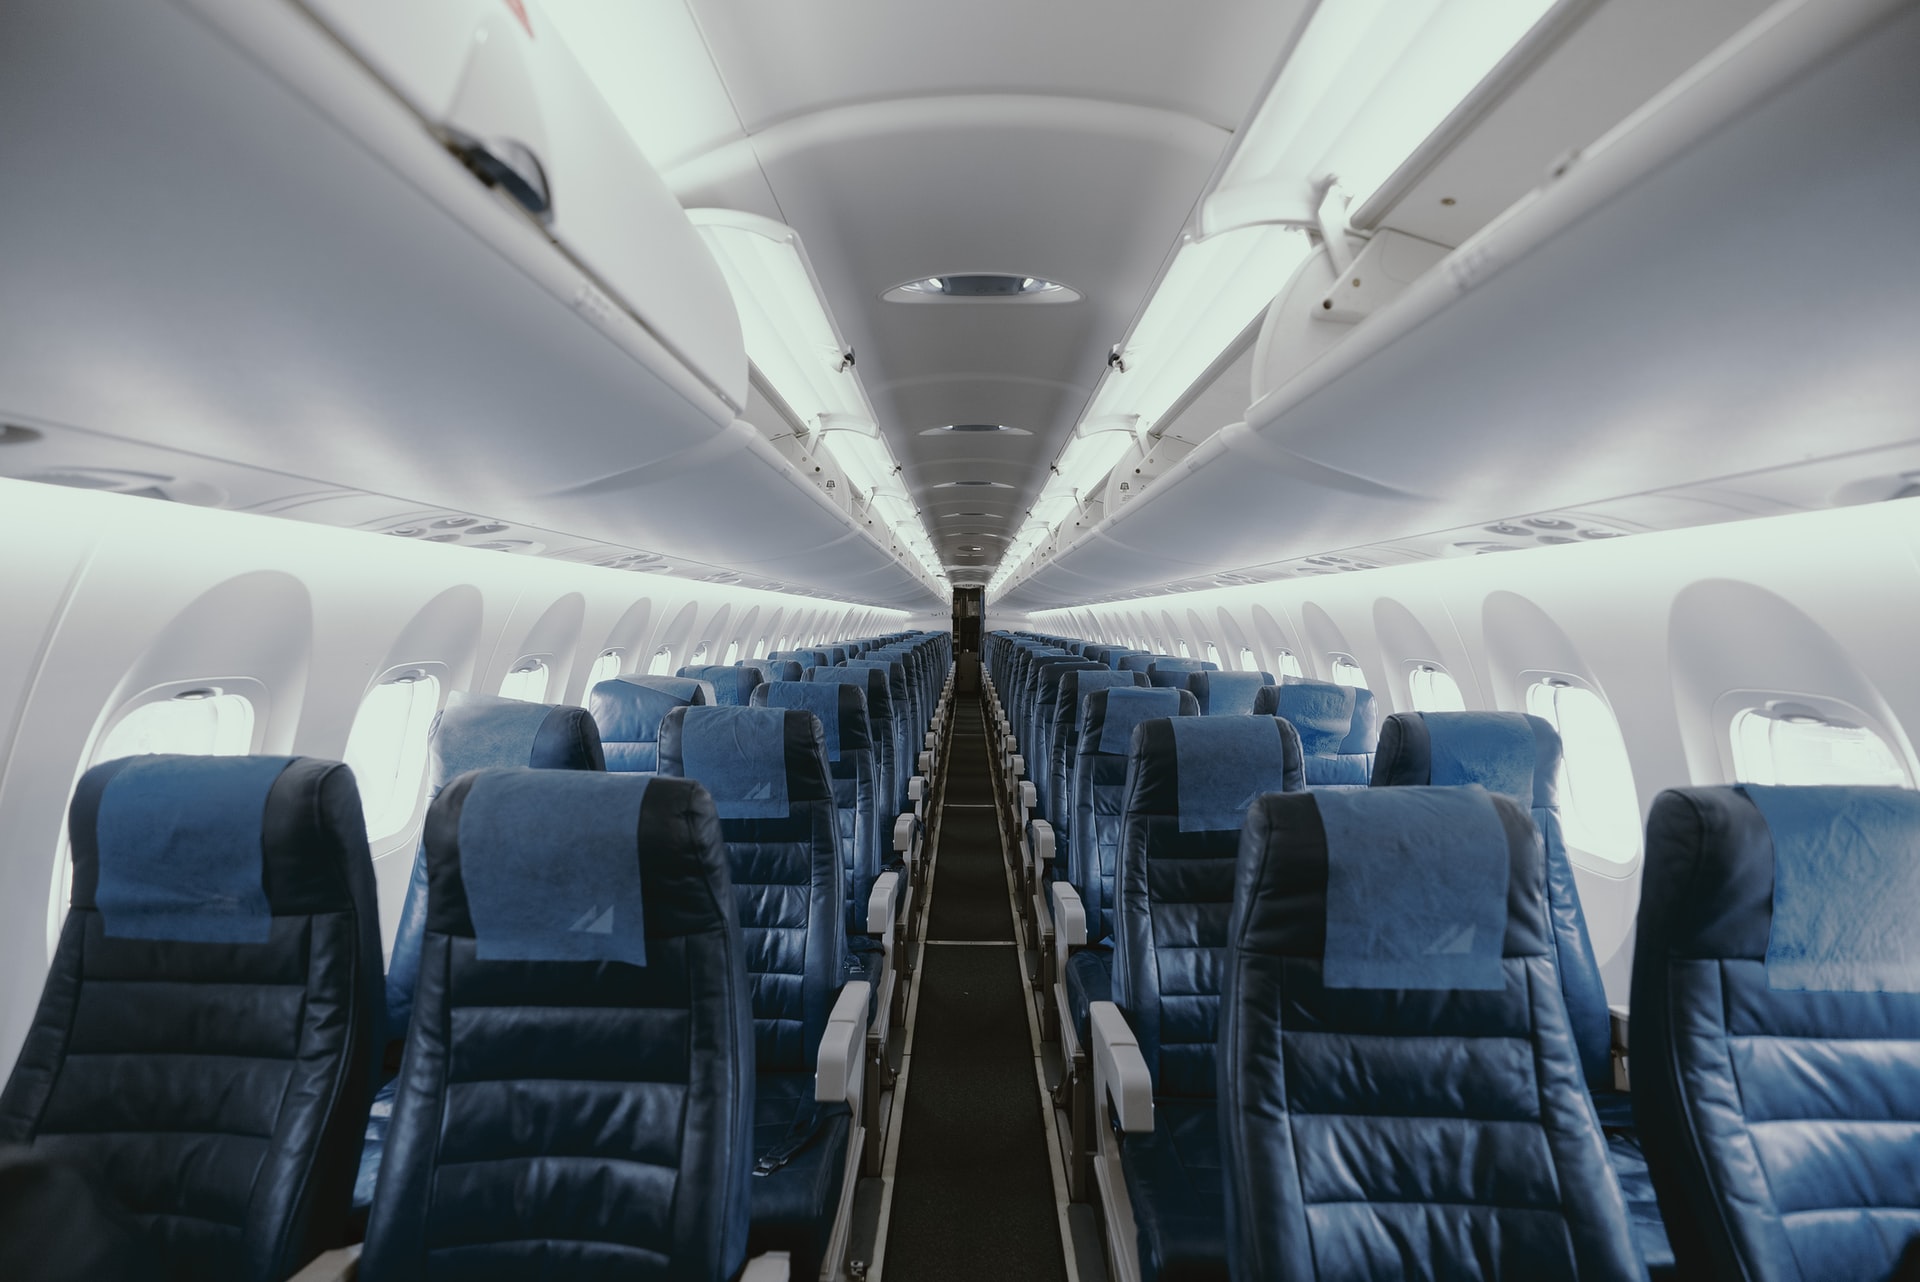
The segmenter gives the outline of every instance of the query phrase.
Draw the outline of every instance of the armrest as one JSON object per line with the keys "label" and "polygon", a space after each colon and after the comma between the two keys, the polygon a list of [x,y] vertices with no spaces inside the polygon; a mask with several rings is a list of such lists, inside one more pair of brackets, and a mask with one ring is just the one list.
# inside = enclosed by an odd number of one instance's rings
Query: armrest
{"label": "armrest", "polygon": [[770,1251],[750,1259],[736,1282],[787,1282],[791,1272],[790,1253],[785,1251]]}
{"label": "armrest", "polygon": [[867,907],[867,932],[883,941],[890,954],[892,949],[894,925],[898,915],[898,904],[901,892],[901,880],[898,872],[890,870],[877,877],[870,894]]}
{"label": "armrest", "polygon": [[1611,1034],[1611,1047],[1614,1052],[1625,1055],[1629,1049],[1629,1032],[1630,1028],[1629,1009],[1628,1005],[1609,1005]]}
{"label": "armrest", "polygon": [[1096,1093],[1110,1103],[1114,1120],[1120,1130],[1130,1133],[1152,1132],[1154,1120],[1151,1078],[1134,1034],[1117,1006],[1111,1002],[1093,1002],[1089,1008]]}
{"label": "armrest", "polygon": [[896,853],[906,854],[911,850],[917,817],[912,814],[903,814],[896,818],[893,831],[893,848]]}
{"label": "armrest", "polygon": [[931,776],[933,761],[931,752],[923,752],[919,754],[917,765],[918,773],[921,777]]}
{"label": "armrest", "polygon": [[351,1246],[322,1253],[291,1277],[287,1282],[353,1282],[357,1277],[358,1261],[362,1251],[362,1245],[356,1244]]}
{"label": "armrest", "polygon": [[938,736],[936,731],[928,731],[924,737],[924,747],[928,750],[934,750],[937,746]]}
{"label": "armrest", "polygon": [[820,1102],[846,1101],[857,1107],[862,1083],[867,1012],[871,997],[871,986],[866,980],[856,980],[846,984],[834,1006],[820,1042],[816,1074],[815,1099]]}
{"label": "armrest", "polygon": [[1034,783],[1029,780],[1024,780],[1019,784],[1018,795],[1018,803],[1023,812],[1030,812],[1037,807],[1037,793]]}
{"label": "armrest", "polygon": [[1017,752],[1019,748],[1018,740],[1014,735],[1008,733],[1003,735],[1002,746],[1003,753],[1011,754]]}
{"label": "armrest", "polygon": [[1054,857],[1055,843],[1055,835],[1048,820],[1034,819],[1029,826],[1029,843],[1031,855],[1035,863],[1036,871],[1051,861]]}
{"label": "armrest", "polygon": [[1016,753],[1010,759],[1008,767],[1011,777],[1017,779],[1024,775],[1025,769],[1024,757]]}

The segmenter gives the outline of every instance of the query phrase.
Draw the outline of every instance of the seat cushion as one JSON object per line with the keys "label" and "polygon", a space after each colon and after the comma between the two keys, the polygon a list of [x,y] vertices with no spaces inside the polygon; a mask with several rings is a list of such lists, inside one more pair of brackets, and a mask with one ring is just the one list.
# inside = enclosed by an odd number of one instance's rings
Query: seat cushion
{"label": "seat cushion", "polygon": [[1082,1048],[1089,1048],[1090,1003],[1111,1000],[1111,950],[1109,945],[1096,945],[1076,952],[1068,958],[1064,977],[1069,1011]]}
{"label": "seat cushion", "polygon": [[1654,1279],[1675,1277],[1675,1260],[1661,1215],[1647,1163],[1638,1138],[1633,1133],[1609,1128],[1606,1132],[1609,1160],[1620,1183],[1632,1224],[1634,1239],[1642,1259]]}
{"label": "seat cushion", "polygon": [[1156,1097],[1153,1131],[1126,1137],[1121,1156],[1127,1188],[1136,1221],[1142,1282],[1189,1282],[1228,1278],[1218,1108],[1215,1101]]}
{"label": "seat cushion", "polygon": [[796,1118],[814,1117],[812,1139],[781,1167],[751,1180],[751,1215],[748,1252],[750,1256],[774,1249],[791,1252],[793,1277],[811,1277],[818,1273],[837,1208],[851,1131],[851,1118],[845,1105],[815,1105],[813,1073],[792,1072],[760,1074],[756,1079],[753,1150],[756,1160],[784,1144],[795,1134]]}
{"label": "seat cushion", "polygon": [[397,1077],[388,1079],[376,1091],[369,1115],[352,1200],[354,1211],[363,1217],[371,1204],[392,1115],[397,1085]]}

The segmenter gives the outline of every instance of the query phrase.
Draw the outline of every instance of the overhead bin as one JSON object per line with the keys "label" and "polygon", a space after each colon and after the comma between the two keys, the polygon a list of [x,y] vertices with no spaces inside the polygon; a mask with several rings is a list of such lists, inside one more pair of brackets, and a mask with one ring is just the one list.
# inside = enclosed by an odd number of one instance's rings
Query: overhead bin
{"label": "overhead bin", "polygon": [[[1144,493],[1008,591],[1010,608],[1043,608],[1181,580],[1502,519],[1688,486],[1734,485],[1740,475],[1911,445],[1920,381],[1908,342],[1920,315],[1920,138],[1910,126],[1920,109],[1920,12],[1880,0],[1784,7],[1739,37],[1306,366],[1277,343],[1259,350],[1290,367],[1254,379],[1271,387],[1246,415],[1173,465]],[[1322,302],[1328,277],[1304,271],[1274,305],[1269,330]],[[1839,208],[1847,211],[1846,237],[1809,235]]]}
{"label": "overhead bin", "polygon": [[747,372],[739,324],[724,281],[675,199],[537,5],[529,0],[440,0],[398,5],[385,0],[303,0],[303,5],[361,57],[472,169],[545,225],[552,237],[738,413],[746,404]]}

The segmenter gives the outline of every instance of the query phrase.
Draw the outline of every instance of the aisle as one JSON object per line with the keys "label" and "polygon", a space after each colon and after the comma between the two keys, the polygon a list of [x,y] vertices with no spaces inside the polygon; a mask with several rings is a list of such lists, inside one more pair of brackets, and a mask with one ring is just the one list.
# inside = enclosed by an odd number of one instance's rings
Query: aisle
{"label": "aisle", "polygon": [[1057,1212],[997,820],[980,702],[976,696],[956,700],[915,1023],[903,1125],[882,1271],[889,1282],[939,1282],[984,1279],[1059,1279],[1065,1275]]}

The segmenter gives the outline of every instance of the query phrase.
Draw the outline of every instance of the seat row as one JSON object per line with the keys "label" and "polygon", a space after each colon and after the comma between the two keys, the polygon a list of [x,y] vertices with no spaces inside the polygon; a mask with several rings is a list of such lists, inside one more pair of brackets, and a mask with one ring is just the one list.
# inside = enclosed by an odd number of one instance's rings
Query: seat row
{"label": "seat row", "polygon": [[844,1264],[855,1183],[878,1171],[891,1027],[909,981],[903,949],[918,820],[909,812],[905,857],[881,864],[879,742],[944,721],[946,638],[914,635],[860,647],[863,657],[809,670],[732,668],[600,682],[583,709],[456,695],[432,730],[432,800],[384,984],[371,868],[351,772],[311,758],[133,757],[95,767],[75,791],[73,900],[37,1018],[0,1103],[0,1142],[39,1175],[28,1186],[82,1197],[126,1270],[89,1263],[77,1275],[284,1278],[315,1254],[364,1234],[367,1274],[408,1279],[442,1267],[478,1275],[599,1276],[610,1268],[676,1277],[735,1277],[749,1251],[773,1277],[835,1276]]}
{"label": "seat row", "polygon": [[[1008,846],[1042,890],[1029,900],[1040,1002],[1061,1042],[1058,1101],[1069,1117],[1071,1196],[1099,1204],[1118,1277],[1642,1276],[1735,1277],[1887,1277],[1920,1230],[1909,1145],[1920,1132],[1920,997],[1919,889],[1894,868],[1920,868],[1920,797],[1900,791],[1708,789],[1664,793],[1652,816],[1631,1006],[1609,1010],[1557,822],[1558,738],[1545,721],[1511,714],[1399,714],[1372,740],[1367,692],[1251,674],[1185,673],[1188,689],[1144,687],[1111,667],[1062,664],[1044,638],[997,637],[988,705],[1020,746],[1043,743],[1042,689],[1056,682],[1054,732],[1054,803]],[[1784,894],[1767,851],[1820,833],[1805,870],[1839,859],[1871,883],[1797,884],[1796,920],[1892,891],[1904,917],[1875,946],[1904,960],[1863,990],[1856,981],[1787,993],[1769,963],[1768,888],[1776,923]],[[1006,772],[1011,829],[1036,802],[1011,749]],[[1641,1047],[1638,1091],[1625,1091],[1628,1036]],[[1464,977],[1455,960],[1478,955],[1505,968]],[[1824,951],[1849,946],[1830,922],[1813,930]],[[1468,888],[1447,879],[1477,860],[1482,879]],[[1834,841],[1869,816],[1869,842]],[[1057,847],[1049,832],[1059,818],[1072,836]]]}

